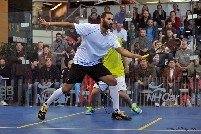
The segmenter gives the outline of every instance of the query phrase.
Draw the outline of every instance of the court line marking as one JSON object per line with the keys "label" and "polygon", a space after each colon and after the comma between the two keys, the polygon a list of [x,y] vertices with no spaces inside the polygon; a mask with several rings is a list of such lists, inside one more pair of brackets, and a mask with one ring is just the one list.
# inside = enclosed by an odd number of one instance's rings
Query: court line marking
{"label": "court line marking", "polygon": [[139,130],[143,130],[154,124],[162,119],[163,118],[157,118],[157,119],[139,128],[137,129]]}
{"label": "court line marking", "polygon": [[156,130],[158,129],[147,129],[143,130],[135,129],[121,129],[105,128],[34,128],[32,129],[47,130],[91,130],[104,131],[102,130],[109,131],[146,131],[161,132],[188,132],[186,131],[191,132],[201,132],[201,130],[169,130],[163,129],[165,130],[161,129]]}
{"label": "court line marking", "polygon": [[0,127],[0,129],[7,129],[10,128],[8,129],[13,128],[17,128],[15,127]]}
{"label": "court line marking", "polygon": [[[39,122],[27,124],[21,126],[15,127],[18,128],[24,128],[29,127],[34,125],[38,125],[44,123],[57,120],[61,119],[66,118],[77,115],[84,113],[86,112],[78,112],[80,113],[76,113],[64,116],[56,117],[51,119],[45,120]],[[96,108],[96,110],[103,109],[101,108]]]}

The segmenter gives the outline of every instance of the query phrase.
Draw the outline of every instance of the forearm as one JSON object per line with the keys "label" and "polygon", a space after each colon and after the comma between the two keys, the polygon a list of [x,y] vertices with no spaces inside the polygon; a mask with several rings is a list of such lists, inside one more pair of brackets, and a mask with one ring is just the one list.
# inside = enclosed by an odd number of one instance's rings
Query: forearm
{"label": "forearm", "polygon": [[121,47],[114,49],[123,56],[126,57],[135,59],[133,58],[137,58],[137,55],[132,53],[125,49]]}
{"label": "forearm", "polygon": [[62,27],[74,27],[74,23],[66,22],[46,22],[49,26],[53,26]]}

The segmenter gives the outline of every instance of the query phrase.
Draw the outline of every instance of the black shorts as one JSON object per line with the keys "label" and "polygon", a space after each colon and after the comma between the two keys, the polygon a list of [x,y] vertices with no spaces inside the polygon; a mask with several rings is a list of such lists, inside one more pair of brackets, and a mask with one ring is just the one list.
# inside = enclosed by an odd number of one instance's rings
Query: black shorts
{"label": "black shorts", "polygon": [[81,83],[83,80],[85,76],[86,75],[90,76],[93,80],[97,82],[101,80],[98,78],[108,75],[112,75],[110,71],[104,66],[102,65],[104,64],[100,63],[99,64],[92,66],[84,66],[77,64],[72,64],[71,69],[70,69],[68,74],[66,83],[68,84]]}

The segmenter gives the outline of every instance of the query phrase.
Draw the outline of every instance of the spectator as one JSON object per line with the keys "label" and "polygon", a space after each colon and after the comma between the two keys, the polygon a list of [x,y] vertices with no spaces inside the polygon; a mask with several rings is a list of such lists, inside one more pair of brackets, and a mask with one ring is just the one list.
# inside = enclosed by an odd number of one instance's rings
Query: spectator
{"label": "spectator", "polygon": [[66,40],[62,39],[62,37],[61,33],[57,33],[56,35],[56,39],[50,47],[50,51],[54,54],[55,54],[56,58],[56,65],[60,70],[65,67],[64,60],[64,56],[66,48],[69,46]]}
{"label": "spectator", "polygon": [[[163,76],[163,77],[165,81],[164,83],[165,83],[166,90],[167,88],[169,93],[171,88],[172,90],[174,95],[179,95],[179,89],[182,76],[182,72],[181,68],[180,68],[176,66],[175,65],[175,61],[172,59],[171,58],[168,62],[168,67],[164,69]],[[178,100],[176,100],[174,105],[178,105]]]}
{"label": "spectator", "polygon": [[126,50],[127,48],[127,31],[123,28],[121,23],[118,22],[116,25],[116,29],[114,30],[113,31],[114,34],[118,37],[122,39],[123,45]]}
{"label": "spectator", "polygon": [[[5,85],[5,83],[6,82],[6,84],[10,84],[7,82],[5,81],[7,80],[1,79],[4,78],[9,78],[10,80],[11,76],[11,72],[10,74],[11,71],[10,66],[9,68],[6,64],[6,59],[1,57],[0,60],[0,76],[1,80],[0,81],[0,86],[2,86],[6,87],[7,85]],[[0,107],[2,105],[3,106],[7,106],[8,105],[5,101],[3,97],[5,96],[0,96]]]}
{"label": "spectator", "polygon": [[106,5],[104,8],[104,12],[110,12],[110,6]]}
{"label": "spectator", "polygon": [[52,59],[49,57],[47,57],[45,62],[45,66],[44,66],[41,68],[39,74],[40,72],[40,79],[42,83],[43,86],[48,86],[52,84],[52,83],[54,84],[54,88],[56,89],[60,87],[60,78],[61,74],[59,69],[57,68],[58,67],[52,64]]}
{"label": "spectator", "polygon": [[141,19],[140,18],[138,27],[139,31],[141,28],[145,28],[147,24],[147,22],[151,17],[150,18],[149,13],[146,9],[143,13],[143,15]]}
{"label": "spectator", "polygon": [[39,63],[38,64],[39,69],[40,68],[44,66],[47,58],[48,57],[52,59],[52,64],[55,65],[56,65],[56,61],[55,56],[52,52],[49,51],[49,46],[48,45],[44,45],[43,48],[43,52],[38,58]]}
{"label": "spectator", "polygon": [[197,1],[196,4],[196,8],[194,10],[193,14],[197,14],[197,18],[195,20],[195,25],[197,26],[201,26],[201,2],[199,1]]}
{"label": "spectator", "polygon": [[152,19],[148,19],[146,29],[147,37],[153,42],[157,40],[158,40],[159,36],[159,32],[157,27],[155,26],[154,25],[153,20]]}
{"label": "spectator", "polygon": [[11,72],[12,76],[11,85],[13,86],[14,90],[14,101],[18,102],[19,105],[22,105],[22,101],[24,96],[24,94],[22,86],[23,81],[25,72],[26,70],[26,65],[21,63],[23,63],[23,61],[25,61],[27,56],[26,52],[23,51],[23,46],[21,42],[17,42],[16,44],[15,51],[11,53],[10,59],[12,66]]}
{"label": "spectator", "polygon": [[44,46],[43,42],[38,42],[34,52],[31,57],[31,58],[35,59],[39,59],[38,58],[43,52],[43,44]]}
{"label": "spectator", "polygon": [[138,8],[137,7],[133,7],[133,14],[131,24],[132,22],[137,29],[139,23],[140,17],[139,13],[138,12]]}
{"label": "spectator", "polygon": [[184,20],[184,28],[186,29],[189,25],[189,15],[192,15],[192,11],[191,10],[187,10],[186,12],[186,16]]}
{"label": "spectator", "polygon": [[163,10],[162,5],[158,4],[160,5],[157,5],[157,10],[154,11],[153,16],[153,21],[156,22],[158,28],[159,27],[163,27],[165,24],[166,16],[166,12]]}
{"label": "spectator", "polygon": [[123,24],[125,20],[126,16],[126,6],[122,4],[121,6],[120,4],[120,12],[119,12],[115,15],[114,20],[115,23],[119,23]]}
{"label": "spectator", "polygon": [[98,18],[98,14],[96,12],[92,12],[91,15],[91,17],[88,21],[88,23],[95,24],[99,24],[100,23],[100,19]]}
{"label": "spectator", "polygon": [[[66,37],[67,35],[66,39],[68,42],[68,44],[76,50],[78,50],[76,49],[80,46],[81,40],[81,38],[79,34],[78,35],[74,27],[71,27],[68,29],[67,30],[65,33]],[[69,41],[68,38],[72,38],[74,40],[73,43],[70,39]]]}
{"label": "spectator", "polygon": [[[97,10],[94,6],[91,10],[91,14],[92,15],[88,16],[88,23],[91,23],[92,21],[92,24],[99,24],[100,22],[100,15],[97,14]],[[94,23],[95,22],[97,23]]]}
{"label": "spectator", "polygon": [[37,87],[39,83],[39,75],[38,60],[33,58],[33,59],[30,60],[30,64],[27,69],[25,75],[26,86],[27,88],[25,92],[26,95],[25,100],[26,105],[36,105],[36,100],[35,102],[37,93]]}
{"label": "spectator", "polygon": [[[173,6],[173,12],[175,12],[176,17],[180,18],[180,23],[183,19],[181,14],[181,10],[179,8],[177,3],[174,3]],[[171,12],[172,12],[172,11],[171,10]]]}
{"label": "spectator", "polygon": [[177,60],[176,66],[177,65],[180,69],[181,67],[182,71],[187,71],[189,67],[190,68],[193,64],[193,63],[194,62],[190,61],[190,56],[194,55],[193,54],[193,51],[189,49],[187,49],[187,41],[184,37],[182,40],[181,49],[176,52],[175,57]]}
{"label": "spectator", "polygon": [[129,52],[130,51],[132,46],[134,45],[134,41],[137,36],[137,29],[136,31],[135,26],[132,22],[130,25],[130,29],[128,31],[128,45],[129,43],[128,48]]}
{"label": "spectator", "polygon": [[152,50],[153,49],[153,45],[151,41],[146,35],[146,30],[145,29],[141,29],[140,32],[139,37],[138,37],[134,40],[134,44],[137,42],[139,42],[141,51],[145,54],[149,52],[148,51]]}
{"label": "spectator", "polygon": [[73,59],[75,55],[75,51],[73,47],[69,47],[66,49],[65,60],[65,64],[67,64],[69,60],[72,60]]}
{"label": "spectator", "polygon": [[175,11],[171,11],[170,13],[170,17],[165,21],[171,21],[172,22],[172,26],[176,29],[180,29],[179,28],[181,24],[181,21],[179,17],[177,17]]}
{"label": "spectator", "polygon": [[[131,77],[133,77],[134,78],[132,82],[134,82],[134,87],[133,98],[134,98],[133,102],[137,104],[138,100],[138,98],[140,90],[142,90],[148,88],[148,86],[152,81],[155,85],[156,83],[154,82],[154,78],[156,78],[156,70],[154,66],[148,63],[147,59],[143,59],[139,61],[139,65],[135,68],[131,68]],[[159,106],[159,101],[157,98],[155,101],[155,106]]]}

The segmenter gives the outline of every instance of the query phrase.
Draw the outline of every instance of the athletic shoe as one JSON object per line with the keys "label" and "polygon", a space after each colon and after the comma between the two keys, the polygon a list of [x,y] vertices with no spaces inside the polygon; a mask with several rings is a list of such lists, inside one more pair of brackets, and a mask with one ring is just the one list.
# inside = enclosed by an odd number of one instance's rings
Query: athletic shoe
{"label": "athletic shoe", "polygon": [[92,107],[87,107],[87,109],[85,113],[85,115],[92,115],[95,111],[96,110]]}
{"label": "athletic shoe", "polygon": [[118,110],[115,111],[112,113],[112,117],[110,117],[114,120],[131,120],[132,118],[124,114],[123,111],[116,111]]}
{"label": "athletic shoe", "polygon": [[48,109],[49,108],[45,105],[43,105],[39,111],[38,113],[38,117],[40,120],[44,120],[45,118],[46,113]]}
{"label": "athletic shoe", "polygon": [[141,109],[134,103],[133,102],[131,109],[131,111],[136,112],[134,113],[141,114],[142,113],[142,109]]}
{"label": "athletic shoe", "polygon": [[3,100],[4,101],[0,101],[0,106],[8,106],[8,104]]}

